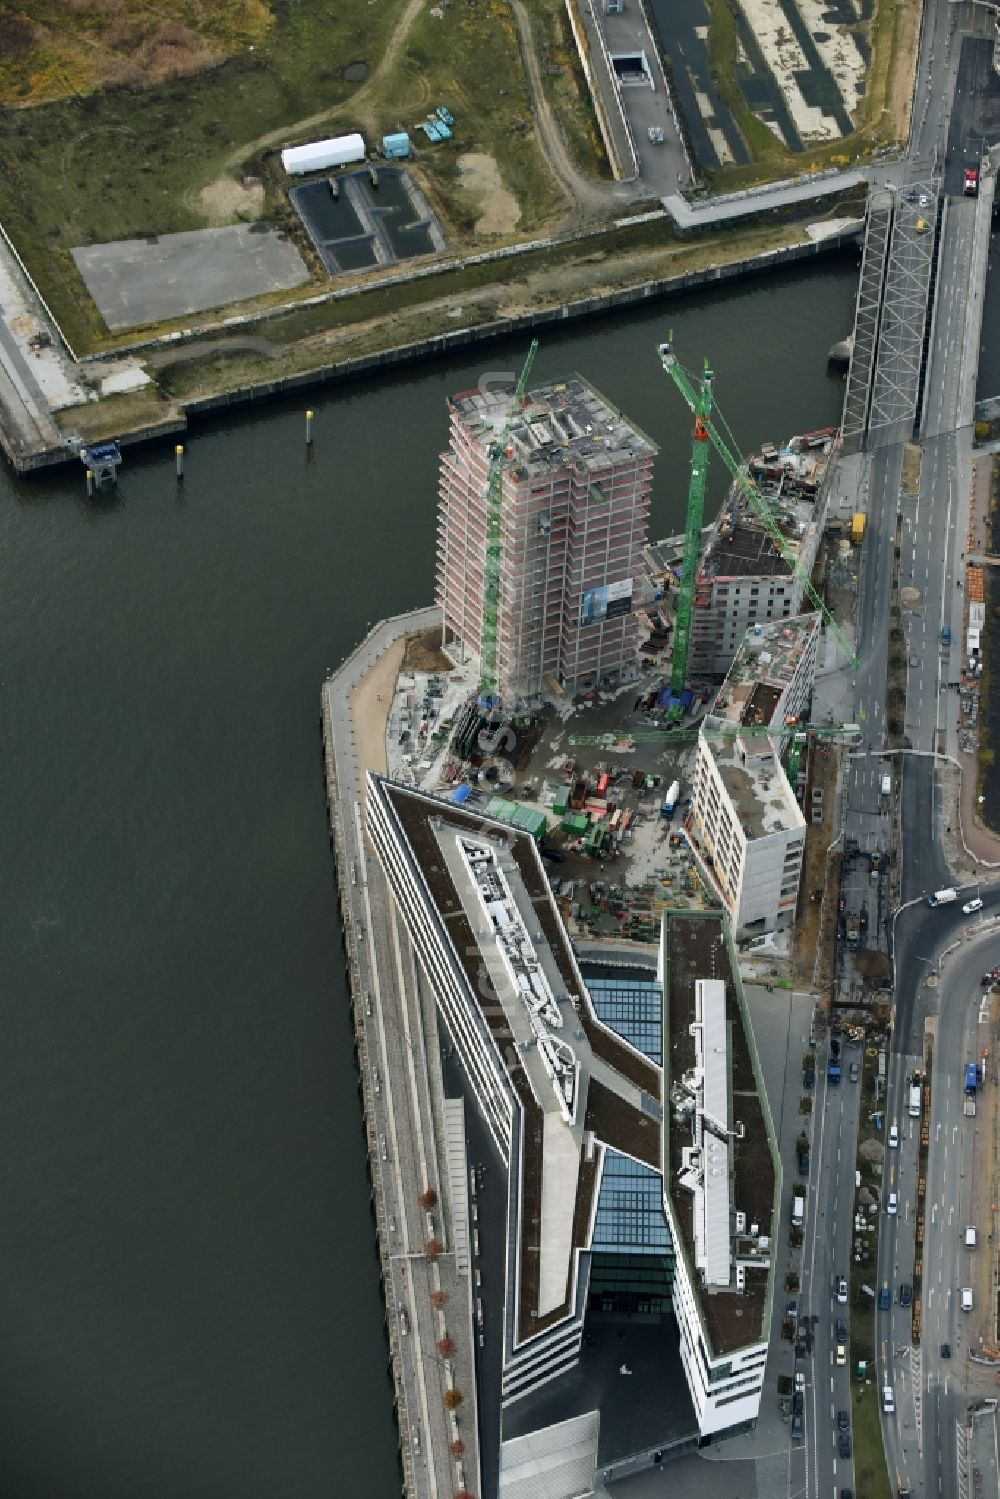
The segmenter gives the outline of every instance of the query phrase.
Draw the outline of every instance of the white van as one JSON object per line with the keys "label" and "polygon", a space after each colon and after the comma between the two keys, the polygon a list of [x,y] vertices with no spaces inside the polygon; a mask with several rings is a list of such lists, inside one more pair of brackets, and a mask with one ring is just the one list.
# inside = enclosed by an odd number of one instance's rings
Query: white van
{"label": "white van", "polygon": [[881,795],[887,797],[891,795],[892,785],[892,781],[891,774],[882,774],[880,786]]}
{"label": "white van", "polygon": [[791,1223],[795,1227],[802,1227],[804,1223],[805,1209],[805,1201],[803,1196],[794,1196],[792,1203]]}
{"label": "white van", "polygon": [[908,1112],[911,1117],[920,1117],[921,1111],[921,1089],[919,1083],[914,1083],[909,1086],[908,1105]]}
{"label": "white van", "polygon": [[961,1289],[961,1310],[964,1312],[971,1312],[973,1308],[973,1293],[971,1287],[965,1287]]}
{"label": "white van", "polygon": [[965,1229],[965,1247],[973,1250],[976,1246],[976,1228],[972,1225],[967,1225]]}
{"label": "white van", "polygon": [[957,898],[957,890],[953,888],[949,887],[936,891],[932,896],[928,898],[928,904],[931,908],[954,902]]}

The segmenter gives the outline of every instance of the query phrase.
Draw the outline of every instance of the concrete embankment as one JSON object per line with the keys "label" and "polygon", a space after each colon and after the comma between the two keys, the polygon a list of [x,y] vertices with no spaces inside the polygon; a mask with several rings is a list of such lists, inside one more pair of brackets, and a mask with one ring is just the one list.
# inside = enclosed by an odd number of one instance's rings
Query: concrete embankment
{"label": "concrete embankment", "polygon": [[[480,1493],[471,1271],[455,1250],[447,1175],[453,1163],[443,1166],[445,1107],[433,993],[419,983],[416,960],[377,860],[369,857],[364,822],[365,774],[370,769],[385,772],[385,730],[407,637],[439,621],[439,611],[429,607],[381,622],[328,679],[322,689],[321,722],[328,807],[347,964],[394,1393],[404,1492],[411,1499],[431,1499],[469,1487]],[[465,1392],[460,1414],[444,1400],[448,1389]],[[464,1179],[468,1164],[463,1154],[460,1173]]]}
{"label": "concrete embankment", "polygon": [[219,410],[251,404],[284,394],[367,375],[513,337],[633,307],[712,284],[722,284],[816,258],[854,243],[863,227],[859,221],[820,241],[782,247],[755,256],[548,308],[540,308],[528,314],[450,331],[433,337],[332,364],[310,371],[238,388],[185,403],[184,409],[189,420]]}
{"label": "concrete embankment", "polygon": [[[321,365],[312,370],[236,387],[180,404],[183,416],[123,433],[110,431],[103,435],[125,444],[151,441],[183,431],[190,422],[213,413],[265,402],[270,399],[371,375],[503,340],[639,306],[715,284],[724,285],[751,276],[824,257],[854,244],[863,227],[860,221],[839,228],[837,232],[821,239],[777,248],[762,253],[550,307],[541,307],[527,314],[457,329],[364,355]],[[77,460],[63,447],[42,450],[29,456],[7,452],[14,467],[24,473]]]}

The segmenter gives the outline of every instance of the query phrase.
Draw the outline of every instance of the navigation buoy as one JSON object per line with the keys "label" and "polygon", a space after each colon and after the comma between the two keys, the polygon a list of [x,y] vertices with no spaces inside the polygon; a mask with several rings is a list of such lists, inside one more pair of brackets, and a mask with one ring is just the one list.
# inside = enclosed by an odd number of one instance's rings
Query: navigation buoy
{"label": "navigation buoy", "polygon": [[175,447],[175,454],[176,476],[178,480],[182,480],[184,476],[184,446],[178,443]]}
{"label": "navigation buoy", "polygon": [[307,446],[311,445],[313,441],[312,431],[314,416],[314,412],[311,408],[306,410],[306,442]]}

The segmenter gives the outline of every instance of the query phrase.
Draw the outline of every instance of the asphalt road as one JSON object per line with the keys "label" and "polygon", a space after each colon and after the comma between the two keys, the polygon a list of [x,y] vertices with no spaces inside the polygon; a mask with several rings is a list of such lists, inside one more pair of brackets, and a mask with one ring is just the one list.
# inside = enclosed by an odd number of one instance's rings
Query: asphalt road
{"label": "asphalt road", "polygon": [[850,1061],[860,1053],[848,1045],[842,1051],[845,1081],[830,1087],[826,1076],[828,1055],[819,1053],[814,1105],[819,1127],[814,1132],[814,1176],[807,1199],[808,1252],[803,1261],[805,1291],[800,1303],[800,1315],[811,1320],[812,1349],[807,1364],[806,1417],[806,1494],[827,1496],[841,1488],[854,1486],[853,1460],[838,1456],[837,1411],[851,1411],[850,1364],[836,1365],[837,1320],[849,1325],[852,1306],[836,1301],[835,1282],[838,1275],[850,1279],[855,1146],[858,1124],[859,1088],[846,1080]]}
{"label": "asphalt road", "polygon": [[[963,1314],[957,1308],[959,1288],[972,1278],[962,1233],[970,1216],[969,1121],[963,1114],[963,1067],[975,1054],[972,1027],[978,1018],[981,973],[1000,962],[1000,935],[987,920],[991,913],[1000,914],[1000,892],[983,893],[984,911],[968,918],[957,904],[932,910],[923,902],[902,913],[898,924],[905,929],[898,945],[896,1043],[892,1058],[887,1117],[900,1123],[901,1143],[897,1151],[888,1151],[884,1191],[892,1181],[900,1199],[897,1218],[883,1217],[878,1279],[893,1286],[893,1309],[878,1315],[878,1360],[880,1380],[894,1385],[897,1413],[884,1421],[889,1469],[916,1491],[956,1499],[960,1492],[955,1424],[968,1408],[970,1370]],[[906,1115],[907,1078],[921,1058],[924,1020],[937,1012],[937,1018],[925,1207],[926,1228],[923,1249],[923,1327],[919,1353],[911,1349],[911,1312],[898,1306],[899,1283],[912,1280],[919,1124]],[[945,950],[957,942],[961,949],[949,958],[937,983],[937,967]],[[950,1344],[952,1357],[941,1357],[942,1344]]]}

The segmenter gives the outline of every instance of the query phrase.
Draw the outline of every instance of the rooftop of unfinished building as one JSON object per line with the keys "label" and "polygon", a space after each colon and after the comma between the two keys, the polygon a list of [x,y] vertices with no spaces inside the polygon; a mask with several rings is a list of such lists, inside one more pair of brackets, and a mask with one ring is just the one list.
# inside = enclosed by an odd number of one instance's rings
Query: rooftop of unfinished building
{"label": "rooftop of unfinished building", "polygon": [[[721,913],[668,910],[664,916],[664,930],[665,1084],[669,1086],[669,1106],[665,1114],[666,1158],[669,1194],[692,1284],[699,1289],[699,1311],[713,1354],[718,1357],[766,1339],[770,1256],[760,1243],[773,1244],[777,1174],[770,1115],[754,1058],[755,1050],[726,919]],[[728,1091],[733,1124],[741,1126],[732,1136],[730,1200],[734,1211],[744,1215],[745,1233],[731,1235],[731,1251],[747,1266],[744,1291],[737,1290],[735,1272],[729,1289],[703,1286],[695,1266],[694,1197],[679,1184],[684,1146],[691,1144],[691,1119],[683,1108],[683,1077],[696,1066],[697,1057],[692,1025],[696,1020],[695,986],[698,979],[717,979],[725,983],[729,1049]],[[751,1268],[755,1254],[762,1256],[760,1269]]]}
{"label": "rooftop of unfinished building", "polygon": [[802,813],[780,765],[769,736],[755,736],[750,742],[738,734],[734,736],[708,735],[705,740],[719,770],[723,783],[748,839],[759,839],[777,833],[805,826]]}
{"label": "rooftop of unfinished building", "polygon": [[518,411],[514,407],[514,388],[477,389],[452,396],[450,404],[474,436],[490,442],[502,433],[513,412],[515,420],[507,436],[514,465],[520,465],[530,474],[568,466],[598,472],[616,464],[654,456],[659,447],[578,374],[565,380],[534,387],[526,393]]}
{"label": "rooftop of unfinished building", "polygon": [[792,680],[813,638],[820,627],[820,614],[808,613],[791,618],[758,624],[749,629],[712,707],[712,716],[733,724],[754,725],[771,725],[785,690]]}
{"label": "rooftop of unfinished building", "polygon": [[[817,524],[816,502],[822,492],[823,481],[837,435],[836,429],[825,429],[802,437],[793,437],[780,450],[770,443],[748,458],[746,467],[760,497],[784,539],[787,550],[796,556],[807,532]],[[792,569],[743,485],[733,482],[701,560],[701,577],[712,580],[753,576],[786,576]]]}

